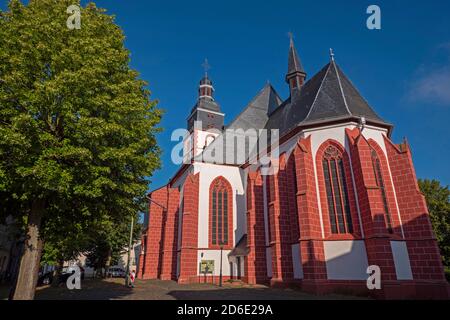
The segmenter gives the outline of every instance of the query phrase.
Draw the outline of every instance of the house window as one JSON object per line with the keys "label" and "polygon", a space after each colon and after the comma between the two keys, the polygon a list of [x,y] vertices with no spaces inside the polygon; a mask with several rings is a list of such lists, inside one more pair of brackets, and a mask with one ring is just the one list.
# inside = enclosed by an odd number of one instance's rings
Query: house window
{"label": "house window", "polygon": [[342,154],[335,146],[330,146],[326,149],[323,161],[323,168],[327,200],[331,228],[332,234],[340,234],[353,233],[353,226],[350,209],[347,184],[344,167]]}
{"label": "house window", "polygon": [[232,213],[229,211],[232,210],[232,190],[230,185],[224,178],[220,177],[211,184],[210,193],[211,204],[210,208],[211,212],[210,217],[211,221],[210,226],[211,245],[216,247],[221,246],[227,246],[231,245],[231,240],[232,236],[230,233],[232,230],[231,223],[232,225]]}
{"label": "house window", "polygon": [[392,221],[387,201],[385,186],[382,174],[381,166],[379,158],[375,150],[372,150],[371,155],[373,168],[377,186],[381,192],[381,196],[383,203],[384,212],[385,220],[388,230],[389,233],[393,233],[392,225]]}

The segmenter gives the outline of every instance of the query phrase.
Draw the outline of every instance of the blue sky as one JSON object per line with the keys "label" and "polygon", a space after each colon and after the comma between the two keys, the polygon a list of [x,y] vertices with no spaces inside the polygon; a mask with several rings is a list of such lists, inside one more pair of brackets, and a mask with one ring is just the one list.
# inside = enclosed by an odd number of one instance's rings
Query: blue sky
{"label": "blue sky", "polygon": [[[450,156],[449,130],[450,107],[450,0],[420,2],[402,1],[368,1],[358,0],[336,1],[282,1],[159,1],[129,0],[125,1],[97,0],[97,4],[116,16],[116,22],[125,30],[127,47],[131,52],[131,64],[149,84],[152,96],[166,112],[161,125],[164,129],[158,140],[163,150],[162,169],[156,172],[152,179],[151,189],[164,185],[178,168],[170,162],[170,153],[174,143],[169,141],[173,129],[186,127],[186,119],[196,100],[198,82],[203,73],[201,65],[206,56],[212,66],[210,74],[216,88],[216,98],[226,115],[226,122],[231,121],[269,80],[283,98],[288,96],[288,88],[283,79],[287,69],[288,31],[294,32],[296,45],[309,78],[319,71],[329,60],[328,50],[332,46],[338,63],[375,110],[386,120],[395,125],[393,140],[398,143],[405,135],[410,142],[418,178],[437,178],[444,184],[450,184],[450,171],[448,167]],[[373,3],[381,7],[382,30],[371,30],[366,29],[366,8]],[[2,0],[1,8],[5,7],[6,1]]]}

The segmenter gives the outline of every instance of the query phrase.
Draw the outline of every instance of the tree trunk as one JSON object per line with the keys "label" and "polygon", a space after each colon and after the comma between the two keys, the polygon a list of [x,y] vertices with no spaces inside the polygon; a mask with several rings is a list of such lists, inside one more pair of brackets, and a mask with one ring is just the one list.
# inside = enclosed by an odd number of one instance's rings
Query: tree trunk
{"label": "tree trunk", "polygon": [[112,256],[112,252],[110,248],[108,251],[108,252],[105,265],[105,269],[103,278],[107,278],[107,276],[109,269],[111,265]]}
{"label": "tree trunk", "polygon": [[30,213],[28,217],[27,234],[27,239],[25,243],[24,251],[21,260],[18,278],[16,288],[13,300],[33,300],[35,295],[35,291],[38,279],[39,268],[43,245],[42,241],[39,234],[40,227],[46,201],[39,199],[33,201]]}

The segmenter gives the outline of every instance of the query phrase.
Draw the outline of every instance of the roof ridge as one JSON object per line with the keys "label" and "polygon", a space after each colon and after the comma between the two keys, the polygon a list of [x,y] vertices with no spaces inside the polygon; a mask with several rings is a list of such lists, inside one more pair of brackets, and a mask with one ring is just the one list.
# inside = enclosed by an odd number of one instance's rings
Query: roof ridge
{"label": "roof ridge", "polygon": [[333,58],[331,64],[335,66],[334,67],[336,72],[337,78],[339,85],[340,89],[344,102],[345,105],[348,113],[350,114],[348,115],[353,115],[348,106],[347,99],[346,99],[344,91],[342,85],[339,73],[339,71],[335,62]]}
{"label": "roof ridge", "polygon": [[[308,119],[314,107],[318,97],[323,85],[324,81],[325,80],[327,76],[331,66],[331,61],[328,65],[327,70],[324,75],[321,81],[319,88],[316,93],[315,98],[308,113],[304,119],[300,122],[303,122]],[[320,74],[320,71],[319,72]]]}

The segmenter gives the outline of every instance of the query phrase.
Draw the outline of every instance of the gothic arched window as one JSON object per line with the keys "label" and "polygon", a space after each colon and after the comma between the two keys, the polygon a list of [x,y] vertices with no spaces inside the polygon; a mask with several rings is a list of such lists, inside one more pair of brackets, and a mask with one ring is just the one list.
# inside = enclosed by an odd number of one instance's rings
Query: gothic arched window
{"label": "gothic arched window", "polygon": [[342,154],[335,146],[329,146],[325,151],[323,161],[323,169],[326,191],[331,230],[333,234],[353,233],[353,226],[350,209],[347,185]]}
{"label": "gothic arched window", "polygon": [[224,178],[220,177],[211,183],[210,192],[210,245],[217,247],[224,246],[224,247],[232,245],[232,190],[230,185]]}
{"label": "gothic arched window", "polygon": [[387,227],[389,233],[393,233],[392,225],[392,221],[387,200],[386,192],[385,188],[384,179],[383,181],[381,166],[379,158],[375,150],[372,149],[371,155],[373,168],[377,186],[379,189],[381,193],[381,199],[382,197],[384,211],[385,219]]}

